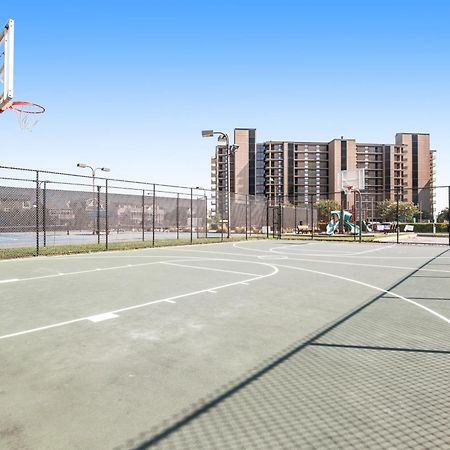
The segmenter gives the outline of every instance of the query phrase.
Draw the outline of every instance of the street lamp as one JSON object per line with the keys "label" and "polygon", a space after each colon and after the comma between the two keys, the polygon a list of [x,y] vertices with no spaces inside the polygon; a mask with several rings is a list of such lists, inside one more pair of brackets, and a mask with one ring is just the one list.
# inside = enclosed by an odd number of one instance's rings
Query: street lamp
{"label": "street lamp", "polygon": [[[97,170],[100,170],[106,172],[110,172],[111,170],[110,168],[106,167],[98,167],[94,168],[91,166],[84,163],[77,163],[77,167],[82,168],[87,168],[91,169],[92,177],[92,196],[93,194],[92,203],[92,207],[94,211],[95,205],[95,175]],[[93,234],[97,233],[94,230]],[[96,206],[99,207],[99,205]]]}
{"label": "street lamp", "polygon": [[225,142],[227,162],[226,166],[227,168],[227,237],[230,238],[230,232],[231,226],[230,222],[231,212],[231,182],[230,159],[231,155],[235,153],[239,146],[234,144],[230,146],[228,134],[223,132],[211,130],[202,130],[202,137],[213,137],[214,135],[218,135],[218,142]]}
{"label": "street lamp", "polygon": [[106,167],[100,167],[94,168],[91,166],[84,163],[77,163],[77,167],[82,168],[87,168],[91,169],[92,175],[92,181],[93,201],[93,206],[94,208],[95,196],[95,175],[97,170],[100,170],[106,172],[110,172],[111,170],[110,168]]}

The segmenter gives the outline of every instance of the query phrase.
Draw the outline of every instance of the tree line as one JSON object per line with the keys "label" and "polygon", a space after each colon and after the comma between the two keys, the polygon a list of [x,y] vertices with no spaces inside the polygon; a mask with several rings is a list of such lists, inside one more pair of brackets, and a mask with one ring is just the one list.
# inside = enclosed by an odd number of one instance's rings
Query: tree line
{"label": "tree line", "polygon": [[[397,221],[397,202],[392,200],[384,200],[376,203],[377,218],[381,219],[383,221]],[[405,222],[412,221],[414,218],[418,220],[421,215],[421,212],[417,205],[411,202],[402,202],[398,202],[398,215],[400,220]],[[329,220],[330,211],[340,210],[341,206],[337,201],[324,199],[316,202],[315,205],[318,215],[320,221],[325,221]],[[448,221],[448,216],[449,210],[445,207],[437,216],[437,222],[442,223]]]}

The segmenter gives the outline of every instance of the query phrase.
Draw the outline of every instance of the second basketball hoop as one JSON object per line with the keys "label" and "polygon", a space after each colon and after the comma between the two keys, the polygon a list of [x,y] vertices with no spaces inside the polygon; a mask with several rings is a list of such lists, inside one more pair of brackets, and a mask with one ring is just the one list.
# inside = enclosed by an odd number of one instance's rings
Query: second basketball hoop
{"label": "second basketball hoop", "polygon": [[347,196],[354,191],[361,191],[365,189],[365,168],[359,169],[353,169],[345,170],[338,172],[337,181],[337,187],[339,191],[344,191]]}

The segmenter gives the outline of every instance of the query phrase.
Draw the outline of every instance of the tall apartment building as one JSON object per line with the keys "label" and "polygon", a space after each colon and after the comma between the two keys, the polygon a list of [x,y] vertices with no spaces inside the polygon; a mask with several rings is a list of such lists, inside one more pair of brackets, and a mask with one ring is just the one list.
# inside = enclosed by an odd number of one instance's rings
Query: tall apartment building
{"label": "tall apartment building", "polygon": [[[230,192],[242,195],[241,199],[243,200],[245,195],[265,195],[264,170],[264,152],[259,145],[257,152],[256,135],[256,129],[252,128],[236,128],[234,131],[234,144],[238,146],[238,150],[230,155]],[[226,195],[228,183],[227,170],[228,159],[226,146],[222,145],[216,145],[215,154],[211,159],[211,188],[213,192],[212,207],[212,213],[214,216],[216,211],[222,211],[225,216],[227,212],[227,204]]]}
{"label": "tall apartment building", "polygon": [[[329,142],[280,141],[256,142],[256,130],[252,128],[236,128],[234,134],[234,143],[240,146],[231,160],[231,191],[241,194],[264,195],[273,203],[284,202],[299,205],[307,205],[320,199],[334,199],[339,201],[343,198],[338,183],[338,173],[342,170],[364,168],[366,188],[363,195],[366,211],[374,208],[376,202],[387,199],[395,200],[398,194],[401,200],[415,202],[423,212],[434,213],[434,183],[435,153],[430,148],[430,135],[423,133],[397,133],[394,144],[370,143],[359,143],[352,139],[334,139]],[[226,162],[218,163],[213,175],[217,181],[226,174]],[[223,183],[214,182],[213,189],[225,189]],[[216,150],[216,161],[220,160],[219,145]]]}

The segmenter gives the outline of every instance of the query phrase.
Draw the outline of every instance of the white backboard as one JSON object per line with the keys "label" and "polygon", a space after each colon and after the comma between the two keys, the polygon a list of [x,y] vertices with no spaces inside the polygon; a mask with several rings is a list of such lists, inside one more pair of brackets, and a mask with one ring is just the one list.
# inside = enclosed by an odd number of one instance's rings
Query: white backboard
{"label": "white backboard", "polygon": [[352,186],[351,190],[358,190],[360,191],[365,189],[365,168],[359,169],[351,169],[338,172],[338,178],[337,176],[338,185],[337,183],[338,190],[342,191],[346,191],[348,187]]}
{"label": "white backboard", "polygon": [[13,100],[14,70],[14,21],[9,19],[4,28],[0,30],[0,107],[0,112],[8,108],[11,104]]}

